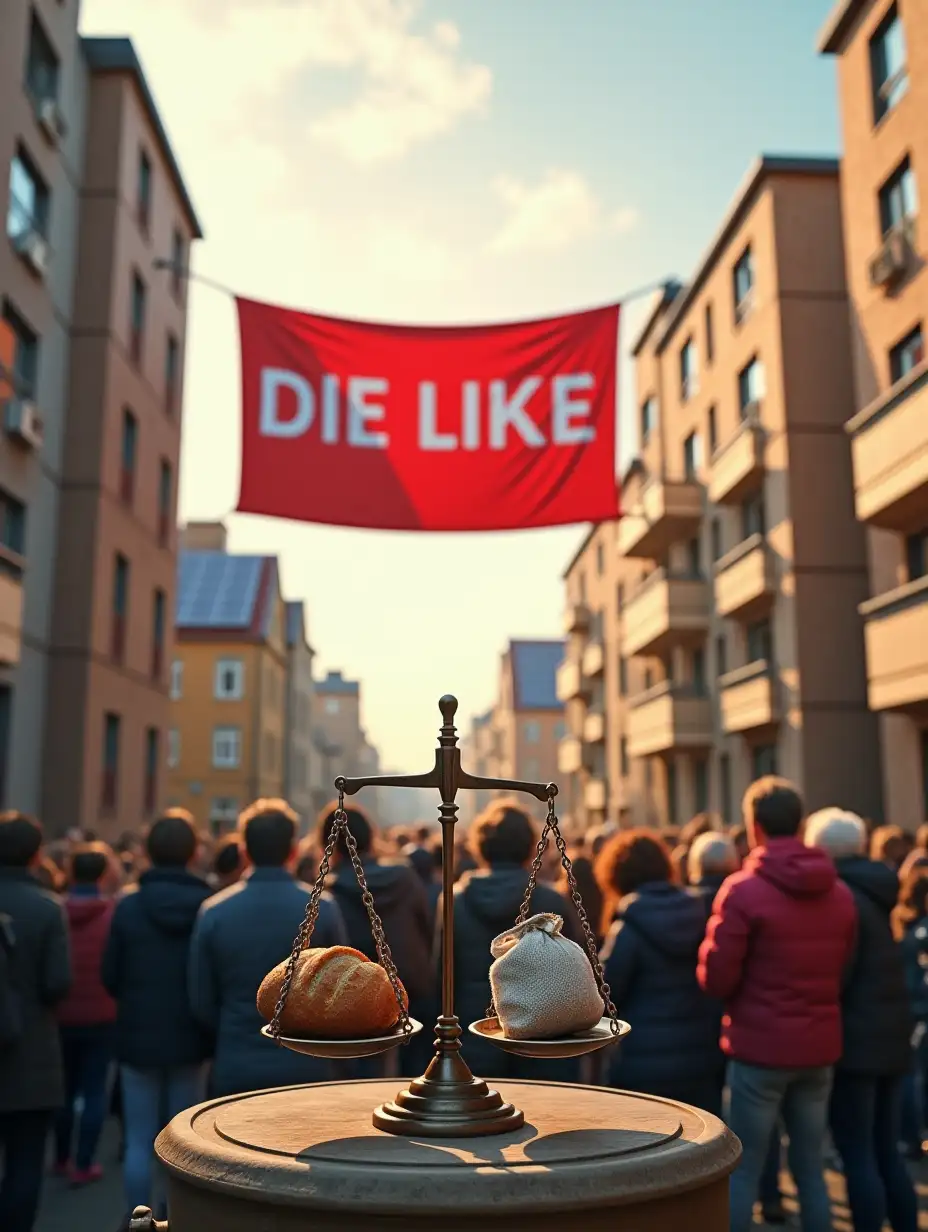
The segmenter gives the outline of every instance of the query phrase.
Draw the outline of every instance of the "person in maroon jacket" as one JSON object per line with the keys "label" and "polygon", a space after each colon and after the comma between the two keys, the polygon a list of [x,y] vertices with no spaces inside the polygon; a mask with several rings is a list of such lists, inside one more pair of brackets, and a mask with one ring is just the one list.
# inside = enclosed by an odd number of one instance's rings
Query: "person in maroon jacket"
{"label": "person in maroon jacket", "polygon": [[[70,992],[58,1009],[65,1074],[65,1104],[55,1119],[56,1173],[68,1178],[73,1186],[81,1186],[102,1178],[102,1168],[94,1160],[107,1109],[108,1082],[112,1065],[116,1004],[102,984],[101,967],[115,905],[102,891],[110,879],[114,856],[105,843],[95,842],[77,846],[71,856],[69,885],[65,903],[72,960],[73,978]],[[75,1143],[75,1104],[79,1097],[83,1105]]]}
{"label": "person in maroon jacket", "polygon": [[799,1193],[803,1232],[832,1232],[832,1216],[824,1179],[823,1146],[827,1128],[832,1069],[842,1051],[841,990],[843,972],[853,953],[857,917],[853,899],[826,853],[802,844],[803,804],[797,791],[783,779],[768,777],[756,781],[744,796],[743,811],[752,849],[740,872],[728,878],[718,895],[699,954],[698,979],[706,993],[724,1002],[721,1043],[730,1060],[730,1127],[742,1142],[743,1157],[730,1182],[730,1232],[748,1232],[764,1163],[778,1118],[782,1117],[789,1139],[789,1165]]}

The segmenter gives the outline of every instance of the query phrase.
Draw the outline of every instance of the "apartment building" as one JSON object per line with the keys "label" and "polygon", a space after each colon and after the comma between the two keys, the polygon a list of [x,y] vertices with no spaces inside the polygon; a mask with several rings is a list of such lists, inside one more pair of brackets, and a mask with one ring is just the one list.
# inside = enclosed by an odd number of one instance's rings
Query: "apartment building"
{"label": "apartment building", "polygon": [[[569,602],[584,604],[580,581],[595,573],[617,587],[614,642],[603,659],[624,677],[613,686],[603,672],[607,765],[617,766],[618,786],[605,794],[615,820],[626,797],[661,821],[681,821],[707,807],[734,821],[744,788],[756,776],[776,771],[799,782],[811,809],[836,802],[877,818],[882,814],[881,763],[876,718],[868,709],[861,605],[868,593],[864,529],[855,518],[850,451],[844,425],[854,401],[837,161],[767,156],[757,160],[687,288],[668,287],[634,345],[641,450],[623,478],[623,519],[613,528],[599,528],[581,556],[607,555],[610,538],[619,559],[618,572],[574,568],[568,579]],[[566,666],[561,694],[577,711],[570,730],[598,710],[596,639],[603,635],[589,614],[572,612],[571,681]],[[573,757],[588,758],[592,783],[604,761],[583,738]]]}
{"label": "apartment building", "polygon": [[303,601],[287,601],[285,605],[287,648],[287,700],[286,733],[284,752],[284,794],[307,827],[311,823],[316,810],[313,795],[313,705],[314,699],[313,668],[314,652],[307,637],[305,606]]}
{"label": "apartment building", "polygon": [[[495,711],[491,709],[472,718],[468,732],[461,738],[461,750],[462,766],[467,772],[480,777],[500,777],[499,760],[500,740],[494,724]],[[458,798],[459,811],[458,820],[464,826],[470,825],[492,800],[492,792],[482,789],[462,791]]]}
{"label": "apartment building", "polygon": [[134,47],[127,39],[80,39],[76,7],[51,0],[8,0],[0,17],[0,164],[6,173],[7,238],[0,248],[0,358],[7,388],[0,439],[0,551],[3,561],[0,601],[0,747],[6,803],[40,812],[51,834],[78,824],[110,837],[140,824],[159,804],[168,707],[166,674],[176,557],[174,532],[186,313],[184,282],[151,271],[159,256],[186,262],[191,243],[203,234]]}
{"label": "apartment building", "polygon": [[928,197],[928,8],[917,0],[844,0],[836,7],[820,40],[820,52],[836,57],[843,131],[842,198],[856,411],[846,424],[852,452],[857,516],[867,529],[870,592],[860,607],[865,624],[869,703],[880,719],[887,819],[912,829],[928,817],[928,365],[924,341],[928,323],[928,274],[924,231],[919,222],[919,200]]}
{"label": "apartment building", "polygon": [[280,589],[277,559],[273,556],[235,555],[222,550],[184,550],[180,553],[177,590],[175,654],[170,668],[171,722],[167,753],[169,803],[190,809],[199,824],[217,834],[234,827],[240,811],[258,797],[281,797],[285,791],[285,754],[288,706],[288,649],[286,612]]}

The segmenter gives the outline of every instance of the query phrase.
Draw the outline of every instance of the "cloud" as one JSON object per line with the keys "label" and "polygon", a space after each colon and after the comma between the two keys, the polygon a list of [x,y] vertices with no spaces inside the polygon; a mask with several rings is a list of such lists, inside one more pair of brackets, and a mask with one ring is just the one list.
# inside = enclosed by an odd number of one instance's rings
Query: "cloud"
{"label": "cloud", "polygon": [[602,230],[627,232],[637,224],[637,212],[627,207],[608,215],[595,191],[580,173],[563,169],[551,169],[536,184],[528,184],[510,176],[501,176],[493,183],[496,193],[506,210],[506,218],[489,245],[490,251],[501,254],[528,252],[549,252],[563,249]]}

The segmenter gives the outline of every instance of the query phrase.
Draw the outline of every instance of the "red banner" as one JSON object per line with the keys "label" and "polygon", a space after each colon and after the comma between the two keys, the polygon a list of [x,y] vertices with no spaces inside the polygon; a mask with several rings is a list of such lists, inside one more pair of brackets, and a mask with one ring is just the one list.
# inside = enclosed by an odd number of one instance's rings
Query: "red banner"
{"label": "red banner", "polygon": [[318,523],[393,530],[460,531],[503,530],[612,519],[618,516],[615,446],[618,306],[526,323],[468,327],[409,327],[366,324],[312,315],[239,299],[243,389],[243,446],[239,511]]}

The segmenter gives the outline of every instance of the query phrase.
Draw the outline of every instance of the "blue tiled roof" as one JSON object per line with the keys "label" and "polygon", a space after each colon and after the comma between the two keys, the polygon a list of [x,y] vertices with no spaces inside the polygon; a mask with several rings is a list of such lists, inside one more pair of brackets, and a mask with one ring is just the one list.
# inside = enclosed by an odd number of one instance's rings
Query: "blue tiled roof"
{"label": "blue tiled roof", "polygon": [[179,629],[249,629],[253,623],[256,603],[260,592],[262,573],[267,557],[230,555],[222,552],[198,551],[182,551],[179,558],[176,609],[176,623]]}
{"label": "blue tiled roof", "polygon": [[316,692],[324,694],[335,694],[355,696],[359,694],[359,682],[344,679],[341,671],[330,671],[327,676],[316,684]]}
{"label": "blue tiled roof", "polygon": [[565,645],[564,640],[552,641],[511,641],[510,654],[513,676],[515,710],[559,710],[563,707],[556,694],[556,671],[564,659]]}

